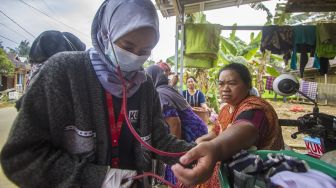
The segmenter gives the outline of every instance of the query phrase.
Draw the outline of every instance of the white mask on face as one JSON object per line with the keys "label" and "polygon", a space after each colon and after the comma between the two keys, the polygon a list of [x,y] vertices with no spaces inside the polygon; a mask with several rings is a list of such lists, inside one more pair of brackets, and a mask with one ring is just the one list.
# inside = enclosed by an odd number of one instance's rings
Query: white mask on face
{"label": "white mask on face", "polygon": [[[139,56],[121,48],[113,43],[113,48],[112,50],[111,43],[110,44],[109,42],[108,47],[105,51],[105,53],[110,59],[115,67],[118,67],[119,64],[121,71],[126,72],[130,72],[140,70],[142,66],[149,57],[149,55],[145,55]],[[113,50],[114,48],[115,55],[114,55]],[[117,57],[115,57],[116,54]]]}

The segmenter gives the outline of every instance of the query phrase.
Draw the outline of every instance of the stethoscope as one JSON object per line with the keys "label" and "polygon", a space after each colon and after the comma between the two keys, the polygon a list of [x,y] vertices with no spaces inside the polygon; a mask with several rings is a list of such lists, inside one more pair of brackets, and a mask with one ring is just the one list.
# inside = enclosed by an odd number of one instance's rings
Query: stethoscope
{"label": "stethoscope", "polygon": [[[155,148],[149,144],[142,140],[140,136],[133,127],[127,115],[126,106],[127,108],[127,90],[126,81],[123,76],[122,71],[121,71],[119,62],[117,59],[114,48],[110,41],[109,40],[112,50],[113,54],[117,62],[116,61],[117,67],[117,73],[122,83],[122,105],[121,110],[123,110],[124,118],[128,127],[132,134],[136,139],[139,142],[147,149],[157,154],[162,156],[173,157],[179,157],[185,154],[187,152],[175,152],[177,153],[163,151]],[[173,188],[176,188],[183,187],[179,185],[175,185],[164,179],[158,175],[151,172],[143,172],[145,173],[139,175],[124,179],[123,181],[129,181],[143,178],[148,176],[159,179],[160,181]]]}

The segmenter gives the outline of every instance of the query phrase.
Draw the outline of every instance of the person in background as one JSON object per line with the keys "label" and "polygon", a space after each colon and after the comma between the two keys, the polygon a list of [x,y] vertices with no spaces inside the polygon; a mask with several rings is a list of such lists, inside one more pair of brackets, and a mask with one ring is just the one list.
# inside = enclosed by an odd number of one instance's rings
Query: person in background
{"label": "person in background", "polygon": [[183,96],[192,107],[201,107],[206,111],[211,111],[211,109],[207,106],[204,94],[199,90],[198,91],[195,87],[196,82],[197,83],[196,79],[193,77],[191,76],[187,78],[187,90],[184,90],[183,92]]}
{"label": "person in background", "polygon": [[[54,30],[48,30],[43,32],[34,40],[29,53],[29,63],[32,65],[30,73],[26,83],[26,87],[28,88],[36,74],[38,73],[42,66],[47,60],[49,58],[55,54],[59,52],[68,51],[85,51],[86,46],[79,38],[72,34],[68,32],[62,32]],[[17,110],[19,110],[22,102],[22,97],[17,101],[15,106]]]}
{"label": "person in background", "polygon": [[[169,127],[170,133],[176,136],[177,138],[185,140],[188,142],[194,142],[198,138],[208,133],[207,128],[205,124],[192,110],[190,106],[183,97],[183,96],[176,91],[172,86],[168,85],[168,80],[167,76],[161,66],[156,65],[152,65],[146,69],[146,72],[152,77],[155,87],[158,92],[161,104],[162,113],[165,120]],[[173,174],[169,165],[167,165],[165,173],[165,179],[175,184],[177,183],[176,179]]]}
{"label": "person in background", "polygon": [[[182,152],[190,149],[196,144],[190,144],[169,134],[165,130],[164,119],[162,118],[160,100],[150,77],[146,75],[142,67],[159,39],[159,21],[156,9],[151,0],[105,0],[98,10],[92,24],[91,32],[93,47],[86,52],[65,52],[59,53],[49,58],[34,79],[25,95],[21,108],[13,124],[12,129],[0,154],[1,166],[7,177],[20,187],[68,187],[99,188],[130,187],[132,183],[131,177],[151,170],[151,159],[158,157],[168,164],[173,164],[178,161],[177,157],[164,157],[153,153],[141,144],[145,142],[160,150],[170,152]],[[145,187],[148,182],[146,178],[133,182],[139,187]],[[134,128],[140,137],[141,143],[134,136],[129,126]],[[123,179],[129,180],[125,184]]]}
{"label": "person in background", "polygon": [[[198,161],[196,165],[191,169],[186,168],[179,164],[174,165],[172,169],[178,180],[187,185],[194,185],[203,182],[211,177],[208,181],[203,184],[198,185],[198,187],[219,187],[218,176],[219,162],[216,166],[216,161],[224,161],[228,160],[235,154],[241,150],[250,148],[251,146],[255,146],[259,149],[274,150],[279,150],[284,148],[284,143],[282,135],[281,128],[278,123],[278,118],[276,113],[272,106],[267,102],[259,97],[251,96],[249,92],[251,88],[251,76],[248,70],[243,64],[231,63],[223,68],[219,73],[218,83],[220,96],[223,101],[227,103],[221,110],[218,117],[218,122],[213,130],[195,141],[199,144],[180,158],[181,164],[186,165],[194,161]],[[215,167],[215,172],[212,173]]]}
{"label": "person in background", "polygon": [[67,32],[62,32],[54,30],[48,30],[43,32],[34,40],[30,49],[29,56],[29,63],[32,64],[32,68],[29,79],[27,83],[28,86],[35,75],[36,75],[41,67],[46,61],[50,57],[59,52],[68,51],[83,51],[86,49],[86,45],[77,37],[71,33]]}
{"label": "person in background", "polygon": [[[169,85],[173,87],[175,90],[176,88],[176,87],[178,80],[178,74],[176,74],[172,73],[171,69],[168,63],[164,62],[161,59],[157,64],[164,72],[164,73],[168,78],[169,80]],[[171,78],[170,80],[169,78],[170,76]]]}

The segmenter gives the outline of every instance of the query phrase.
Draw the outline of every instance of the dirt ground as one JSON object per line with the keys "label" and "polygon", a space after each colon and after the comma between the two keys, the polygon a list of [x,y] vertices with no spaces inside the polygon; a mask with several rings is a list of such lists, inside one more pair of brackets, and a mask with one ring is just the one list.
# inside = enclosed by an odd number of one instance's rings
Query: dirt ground
{"label": "dirt ground", "polygon": [[[287,102],[285,103],[279,100],[280,101],[273,102],[275,101],[269,101],[277,112],[279,119],[296,119],[299,117],[304,115],[304,114],[312,112],[313,108],[313,104],[308,104],[298,103],[294,101]],[[282,131],[284,139],[286,144],[292,148],[292,149],[301,153],[306,153],[305,147],[303,139],[304,135],[300,134],[297,139],[292,139],[290,135],[297,131],[297,127],[288,127],[282,126]],[[336,115],[336,106],[334,106],[320,105],[319,108],[320,112],[332,115]],[[289,109],[291,109],[298,106],[298,107],[302,107],[303,111],[304,112],[294,112]]]}

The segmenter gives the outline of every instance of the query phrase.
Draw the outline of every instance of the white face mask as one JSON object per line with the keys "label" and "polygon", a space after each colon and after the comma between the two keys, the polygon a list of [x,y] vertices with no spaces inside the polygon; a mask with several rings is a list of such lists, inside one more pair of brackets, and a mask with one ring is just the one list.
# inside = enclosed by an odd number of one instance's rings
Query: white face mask
{"label": "white face mask", "polygon": [[[105,53],[110,59],[115,67],[118,67],[119,64],[121,71],[126,72],[130,72],[140,70],[142,66],[149,57],[149,55],[145,55],[139,56],[132,53],[119,47],[118,45],[113,44],[113,49],[112,48],[110,42],[108,46],[108,47],[105,51]],[[117,57],[114,56],[113,50],[114,49],[115,54]]]}

